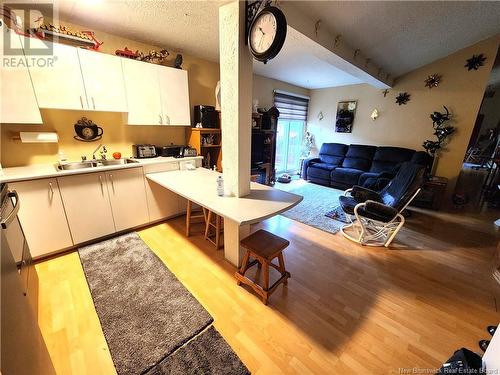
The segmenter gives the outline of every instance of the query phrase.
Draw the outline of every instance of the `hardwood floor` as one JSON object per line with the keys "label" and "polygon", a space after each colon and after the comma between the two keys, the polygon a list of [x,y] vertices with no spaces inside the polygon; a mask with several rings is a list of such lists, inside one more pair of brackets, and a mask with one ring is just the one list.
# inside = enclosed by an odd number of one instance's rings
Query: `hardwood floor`
{"label": "hardwood floor", "polygon": [[[267,307],[249,288],[237,287],[233,274],[236,269],[224,260],[222,252],[203,239],[202,231],[189,239],[184,236],[184,220],[179,218],[139,231],[140,236],[214,317],[216,327],[251,371],[256,374],[300,373],[333,374],[376,374],[401,373],[400,368],[436,368],[458,348],[467,347],[476,351],[478,339],[487,338],[485,326],[500,322],[494,295],[495,286],[491,276],[492,258],[497,242],[497,234],[491,219],[498,213],[462,215],[439,214],[413,209],[413,214],[390,249],[365,247],[349,242],[340,234],[332,235],[280,216],[257,225],[290,240],[291,245],[284,253],[287,267],[292,276],[286,288],[280,286],[271,297]],[[72,253],[37,264],[40,282],[39,301],[39,318],[42,331],[58,374],[113,374],[114,370],[77,254]]]}

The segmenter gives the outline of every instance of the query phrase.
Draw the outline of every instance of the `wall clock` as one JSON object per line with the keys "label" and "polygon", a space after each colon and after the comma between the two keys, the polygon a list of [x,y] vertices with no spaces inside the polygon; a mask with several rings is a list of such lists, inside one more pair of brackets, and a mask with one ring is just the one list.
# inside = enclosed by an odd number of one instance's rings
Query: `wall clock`
{"label": "wall clock", "polygon": [[285,16],[281,10],[272,6],[267,6],[255,15],[249,27],[248,34],[248,44],[251,52],[255,59],[265,63],[276,56],[282,48],[285,41],[287,30],[287,24]]}

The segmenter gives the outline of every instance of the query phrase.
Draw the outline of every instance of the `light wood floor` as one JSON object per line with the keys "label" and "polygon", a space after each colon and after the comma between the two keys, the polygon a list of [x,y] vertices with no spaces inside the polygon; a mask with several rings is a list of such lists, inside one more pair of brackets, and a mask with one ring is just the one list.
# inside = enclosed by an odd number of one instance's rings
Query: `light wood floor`
{"label": "light wood floor", "polygon": [[[271,296],[269,306],[264,306],[258,298],[247,289],[237,286],[233,276],[235,268],[223,260],[222,251],[217,251],[199,235],[185,239],[183,219],[179,218],[140,231],[140,236],[214,317],[216,327],[252,372],[258,374],[301,373],[332,374],[377,374],[400,373],[400,368],[435,368],[458,348],[465,347],[477,350],[477,340],[487,337],[484,327],[500,322],[490,275],[491,260],[497,241],[496,233],[489,216],[481,215],[437,215],[415,210],[413,216],[397,238],[392,249],[365,247],[347,241],[341,234],[331,235],[283,217],[272,218],[259,225],[290,240],[291,245],[285,252],[287,267],[292,275],[287,288],[281,287]],[[77,254],[72,253],[37,264],[40,283],[39,300],[39,320],[42,331],[58,374],[113,374],[114,370]]]}

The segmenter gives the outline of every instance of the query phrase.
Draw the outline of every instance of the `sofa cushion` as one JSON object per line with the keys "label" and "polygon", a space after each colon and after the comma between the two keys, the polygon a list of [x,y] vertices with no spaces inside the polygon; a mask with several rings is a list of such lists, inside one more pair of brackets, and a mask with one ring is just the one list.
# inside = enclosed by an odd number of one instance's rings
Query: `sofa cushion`
{"label": "sofa cushion", "polygon": [[310,167],[322,169],[332,172],[331,171],[336,168],[336,166],[331,164],[318,162],[315,162],[311,164]]}
{"label": "sofa cushion", "polygon": [[377,148],[376,146],[360,145],[350,145],[347,152],[342,164],[343,168],[357,169],[363,171],[369,171],[371,164],[372,164],[372,160]]}
{"label": "sofa cushion", "polygon": [[331,180],[338,183],[349,185],[358,185],[358,181],[360,176],[364,173],[364,171],[356,169],[349,168],[345,168],[341,167],[343,168],[338,168],[334,169],[331,173]]}
{"label": "sofa cushion", "polygon": [[318,163],[317,163],[310,166],[309,165],[308,172],[308,178],[312,178],[321,179],[329,181],[330,179],[330,175],[335,166],[331,166],[331,170],[325,166],[328,164]]}
{"label": "sofa cushion", "polygon": [[321,162],[326,163],[332,164],[336,166],[340,166],[347,151],[348,146],[343,144],[337,143],[323,143],[320,150],[319,155]]}
{"label": "sofa cushion", "polygon": [[373,161],[369,172],[375,172],[379,173],[385,171],[396,171],[397,167],[403,162],[410,161],[412,157],[415,153],[415,151],[410,149],[397,147],[378,147],[373,158]]}

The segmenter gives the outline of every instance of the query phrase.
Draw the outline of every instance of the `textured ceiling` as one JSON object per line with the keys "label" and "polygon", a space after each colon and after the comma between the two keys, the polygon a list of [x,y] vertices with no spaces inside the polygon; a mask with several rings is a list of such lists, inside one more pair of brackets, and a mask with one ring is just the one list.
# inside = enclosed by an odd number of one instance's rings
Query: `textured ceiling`
{"label": "textured ceiling", "polygon": [[500,2],[476,1],[467,2],[445,1],[435,2],[423,1],[298,1],[293,4],[307,15],[316,20],[321,20],[321,28],[325,27],[334,35],[342,34],[342,40],[354,49],[361,49],[362,53],[394,77],[401,75],[500,32]]}
{"label": "textured ceiling", "polygon": [[[377,65],[394,77],[405,73],[500,32],[500,2],[412,2],[406,1],[396,2],[374,1],[361,2],[319,1],[294,1],[293,5],[306,15],[316,20],[321,19],[321,27],[329,30],[333,35],[342,34],[342,41],[354,49],[358,48]],[[218,61],[218,7],[228,1],[148,1],[60,0],[58,3],[62,19],[117,35],[185,53],[213,61]],[[270,63],[269,68],[256,67],[257,73],[289,82],[307,81],[301,85],[312,86],[311,82],[326,76],[319,69],[329,69],[325,63],[317,60],[305,46],[302,57],[299,53],[301,46],[294,41],[288,41],[280,55],[287,56],[294,55],[295,59],[283,59],[279,55],[273,68]],[[332,77],[340,83],[346,77]],[[316,65],[317,70],[310,69]]]}
{"label": "textured ceiling", "polygon": [[212,61],[218,61],[218,8],[228,1],[128,1],[80,0],[76,1],[60,0],[58,4],[61,19],[123,37],[189,54]]}

